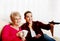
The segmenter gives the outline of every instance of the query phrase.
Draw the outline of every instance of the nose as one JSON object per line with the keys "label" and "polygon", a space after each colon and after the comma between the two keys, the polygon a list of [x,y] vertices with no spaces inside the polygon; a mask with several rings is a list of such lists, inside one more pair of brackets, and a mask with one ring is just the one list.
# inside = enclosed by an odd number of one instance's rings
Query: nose
{"label": "nose", "polygon": [[32,20],[32,17],[29,17],[29,20]]}
{"label": "nose", "polygon": [[20,22],[20,19],[18,19],[17,22]]}

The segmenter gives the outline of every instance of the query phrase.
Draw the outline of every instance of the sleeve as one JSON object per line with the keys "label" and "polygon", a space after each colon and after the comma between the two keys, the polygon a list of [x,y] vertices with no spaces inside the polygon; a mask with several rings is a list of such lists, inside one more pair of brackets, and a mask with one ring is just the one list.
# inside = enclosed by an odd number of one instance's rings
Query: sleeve
{"label": "sleeve", "polygon": [[26,23],[24,23],[21,27],[22,30],[25,30],[26,28]]}
{"label": "sleeve", "polygon": [[50,24],[45,24],[41,22],[37,21],[38,28],[46,29],[47,30],[51,29],[51,28]]}
{"label": "sleeve", "polygon": [[4,26],[3,30],[2,31],[2,41],[11,41],[16,38],[14,37],[16,36],[10,36],[10,28],[8,26]]}

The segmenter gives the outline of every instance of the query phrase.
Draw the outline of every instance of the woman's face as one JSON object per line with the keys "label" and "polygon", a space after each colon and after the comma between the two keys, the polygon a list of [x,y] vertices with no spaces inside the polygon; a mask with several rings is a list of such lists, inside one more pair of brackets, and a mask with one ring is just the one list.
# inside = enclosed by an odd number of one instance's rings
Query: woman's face
{"label": "woman's face", "polygon": [[32,16],[32,15],[33,14],[29,13],[25,15],[27,16],[25,18],[26,22],[31,23],[33,19]]}
{"label": "woman's face", "polygon": [[19,16],[15,16],[12,20],[13,24],[15,25],[19,25],[21,21],[21,17]]}

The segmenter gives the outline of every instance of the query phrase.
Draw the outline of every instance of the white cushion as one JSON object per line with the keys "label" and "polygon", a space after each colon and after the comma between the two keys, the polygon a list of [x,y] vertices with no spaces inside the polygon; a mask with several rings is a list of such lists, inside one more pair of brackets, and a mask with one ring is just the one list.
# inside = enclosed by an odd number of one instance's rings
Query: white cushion
{"label": "white cushion", "polygon": [[46,34],[51,37],[52,37],[52,35],[50,31],[51,30],[40,29],[42,30],[44,34]]}

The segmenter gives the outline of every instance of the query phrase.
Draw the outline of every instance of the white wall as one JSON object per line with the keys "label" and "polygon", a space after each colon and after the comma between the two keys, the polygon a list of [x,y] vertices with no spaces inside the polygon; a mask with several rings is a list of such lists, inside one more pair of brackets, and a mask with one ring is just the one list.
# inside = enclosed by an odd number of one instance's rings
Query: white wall
{"label": "white wall", "polygon": [[[29,10],[32,11],[34,18],[34,20],[41,20],[42,21],[43,20],[45,22],[50,20],[51,16],[52,16],[50,12],[49,14],[48,8],[49,10],[49,4],[48,0],[0,0],[0,7],[1,5],[0,10],[0,15],[1,13],[0,19],[4,19],[2,20],[8,21],[9,19],[9,15],[11,12],[12,11],[19,11],[21,14],[23,18],[23,16],[25,11]],[[48,18],[49,20],[47,20]],[[49,17],[49,15],[50,15],[50,16]],[[48,16],[48,17],[47,18],[47,16]]]}
{"label": "white wall", "polygon": [[[52,0],[52,13],[54,17],[54,21],[56,21],[60,22],[60,0]],[[54,30],[54,34],[55,32],[54,36],[56,36],[60,37],[60,32],[59,34],[60,28],[60,23],[59,25],[55,25]]]}
{"label": "white wall", "polygon": [[[59,17],[60,15],[59,14],[60,14],[59,10],[60,11],[60,5],[59,4],[60,4],[60,0],[0,0],[0,20],[5,21],[5,22],[9,22],[10,21],[9,16],[12,11],[17,11],[20,12],[21,15],[22,17],[22,19],[24,23],[24,19],[23,19],[24,18],[23,16],[25,11],[29,10],[32,11],[34,20],[39,20],[39,21],[42,21],[42,22],[47,23],[50,21],[54,20],[54,21],[57,21],[60,22],[60,18]],[[56,25],[54,29],[55,31],[54,31],[55,34],[53,35],[60,37],[59,35],[60,35],[59,31],[60,31],[60,28],[59,28],[60,26],[58,24],[56,29]],[[58,29],[57,29],[58,28]],[[57,30],[58,30],[58,31]],[[57,32],[56,31],[57,31]]]}

